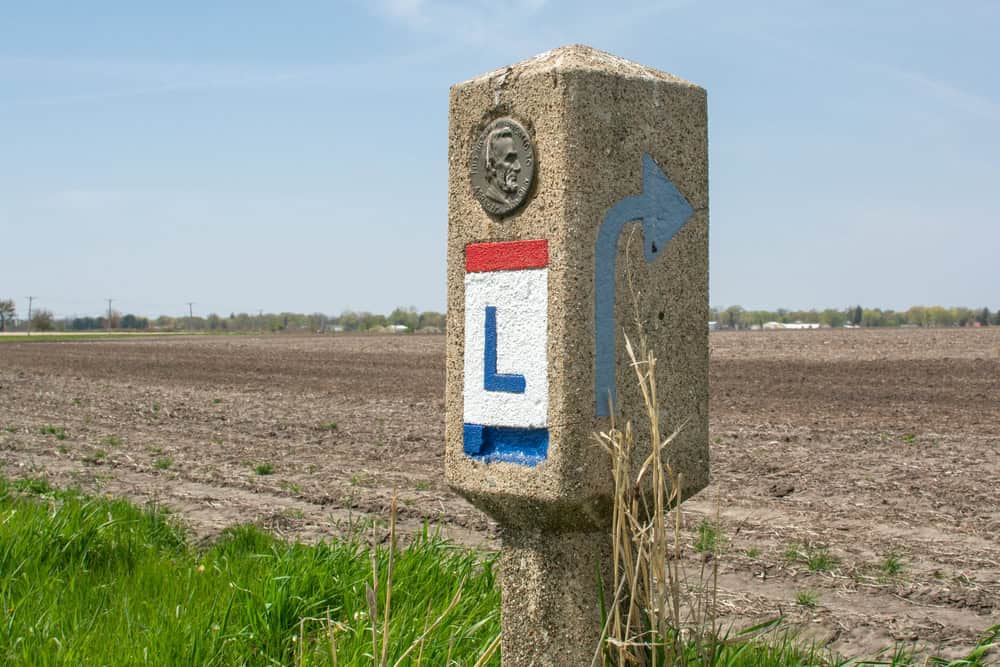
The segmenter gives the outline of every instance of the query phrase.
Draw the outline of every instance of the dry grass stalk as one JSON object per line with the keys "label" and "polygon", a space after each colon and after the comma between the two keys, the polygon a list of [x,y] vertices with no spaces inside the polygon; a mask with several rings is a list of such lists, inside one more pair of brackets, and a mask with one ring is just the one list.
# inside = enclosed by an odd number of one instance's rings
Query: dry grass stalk
{"label": "dry grass stalk", "polygon": [[661,438],[660,411],[658,405],[655,356],[648,350],[645,337],[641,335],[638,355],[630,339],[626,335],[626,349],[640,389],[653,445],[637,471],[633,469],[637,447],[635,431],[630,420],[621,429],[612,415],[610,430],[596,434],[597,441],[610,455],[614,489],[612,533],[613,598],[608,608],[602,647],[595,656],[596,665],[603,651],[605,664],[650,666],[685,665],[693,658],[710,665],[718,650],[718,629],[714,612],[717,589],[714,583],[705,587],[706,572],[703,564],[699,583],[690,586],[682,565],[681,515],[678,509],[683,482],[682,475],[672,467],[669,447],[685,424],[665,438]]}
{"label": "dry grass stalk", "polygon": [[392,583],[396,546],[396,524],[398,491],[394,488],[390,510],[390,539],[387,570],[387,578],[382,635],[381,657],[379,661],[379,667],[386,667],[388,663],[389,627],[391,603]]}

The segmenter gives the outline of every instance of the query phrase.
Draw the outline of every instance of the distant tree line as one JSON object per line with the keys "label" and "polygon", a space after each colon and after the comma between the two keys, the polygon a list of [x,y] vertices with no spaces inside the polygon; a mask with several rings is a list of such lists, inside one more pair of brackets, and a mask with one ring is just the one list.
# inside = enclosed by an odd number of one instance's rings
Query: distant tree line
{"label": "distant tree line", "polygon": [[876,327],[897,327],[901,326],[940,327],[1000,326],[1000,311],[993,312],[987,307],[979,308],[928,306],[914,306],[904,311],[895,311],[890,309],[866,308],[859,305],[843,309],[807,310],[747,310],[738,305],[726,307],[714,307],[710,309],[710,320],[716,322],[720,328],[741,329],[762,328],[766,323],[775,322],[784,324],[801,323],[812,323],[835,328],[847,326]]}
{"label": "distant tree line", "polygon": [[[403,331],[412,332],[444,332],[445,315],[434,311],[419,312],[413,307],[398,307],[387,315],[361,311],[345,311],[339,315],[292,313],[230,313],[228,317],[213,313],[205,316],[177,317],[163,315],[153,318],[111,311],[109,320],[107,315],[55,318],[50,310],[38,307],[32,310],[30,324],[31,331],[91,331],[110,330],[123,331],[296,332],[328,333],[337,332]],[[28,331],[28,320],[18,320],[14,299],[0,299],[0,330]]]}
{"label": "distant tree line", "polygon": [[[230,313],[227,317],[214,313],[203,316],[161,316],[154,318],[113,311],[108,316],[55,318],[50,310],[38,306],[31,311],[31,331],[88,331],[111,330],[124,331],[297,332],[329,333],[336,332],[365,332],[389,330],[415,332],[444,332],[445,314],[432,311],[419,312],[413,307],[398,307],[387,315],[349,310],[337,315],[292,313]],[[720,328],[739,329],[761,328],[768,323],[812,323],[834,328],[849,326],[874,327],[897,327],[902,326],[935,327],[1000,326],[1000,310],[993,312],[987,307],[979,308],[928,306],[914,306],[904,311],[853,306],[844,309],[806,310],[750,310],[735,306],[710,308],[710,317]],[[0,330],[27,331],[28,321],[18,318],[14,299],[0,298]]]}

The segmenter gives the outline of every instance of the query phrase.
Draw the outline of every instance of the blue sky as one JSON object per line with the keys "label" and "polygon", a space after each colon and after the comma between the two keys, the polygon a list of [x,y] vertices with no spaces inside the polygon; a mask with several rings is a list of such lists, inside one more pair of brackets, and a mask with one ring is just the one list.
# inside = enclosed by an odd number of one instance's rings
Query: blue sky
{"label": "blue sky", "polygon": [[390,310],[399,304],[442,311],[445,300],[447,92],[451,84],[561,45],[581,42],[681,76],[708,88],[710,118],[711,302],[748,307],[841,307],[853,303],[902,309],[917,303],[1000,307],[1000,2],[788,2],[689,1],[606,3],[511,0],[505,3],[390,0],[383,2],[96,2],[6,3],[0,21],[0,297],[14,297],[23,311],[29,294],[59,315],[100,313],[110,296],[122,312],[182,314],[194,300],[196,312]]}

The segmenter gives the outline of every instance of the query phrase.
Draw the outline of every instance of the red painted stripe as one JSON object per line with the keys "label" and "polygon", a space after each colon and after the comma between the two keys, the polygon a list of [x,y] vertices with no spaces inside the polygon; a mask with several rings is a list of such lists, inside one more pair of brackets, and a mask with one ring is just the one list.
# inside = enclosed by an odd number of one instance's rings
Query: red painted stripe
{"label": "red painted stripe", "polygon": [[547,240],[532,240],[528,241],[520,241],[485,243],[470,244],[466,245],[466,272],[483,272],[503,270],[517,270],[547,267],[549,258]]}

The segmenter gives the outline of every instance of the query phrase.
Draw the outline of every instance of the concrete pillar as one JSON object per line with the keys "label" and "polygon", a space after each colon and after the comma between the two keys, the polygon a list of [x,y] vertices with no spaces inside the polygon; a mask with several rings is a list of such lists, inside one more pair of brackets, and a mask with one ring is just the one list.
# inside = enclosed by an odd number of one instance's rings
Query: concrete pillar
{"label": "concrete pillar", "polygon": [[648,456],[649,433],[638,388],[624,348],[623,328],[637,341],[640,325],[656,355],[663,436],[687,422],[667,454],[684,481],[686,498],[708,483],[708,204],[706,91],[671,75],[583,46],[570,45],[457,85],[451,89],[449,125],[449,192],[446,435],[446,475],[453,488],[496,519],[502,527],[503,663],[506,667],[588,665],[599,633],[597,564],[608,551],[612,482],[607,454],[594,443],[592,433],[609,427],[609,403],[620,423],[631,417]]}

